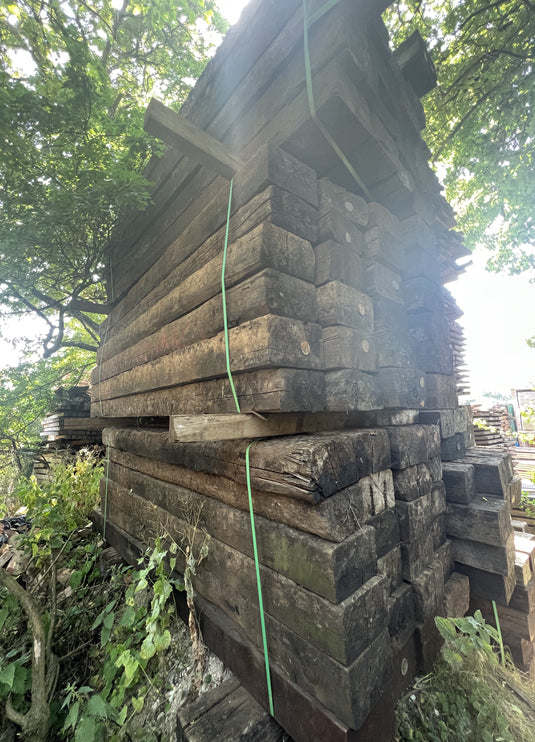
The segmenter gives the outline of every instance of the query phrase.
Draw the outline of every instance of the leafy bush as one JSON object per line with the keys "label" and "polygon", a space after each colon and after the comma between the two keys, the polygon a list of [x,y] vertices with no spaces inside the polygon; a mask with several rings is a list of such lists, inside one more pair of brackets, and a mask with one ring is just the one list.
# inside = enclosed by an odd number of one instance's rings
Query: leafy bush
{"label": "leafy bush", "polygon": [[445,642],[432,674],[417,680],[414,686],[399,702],[397,715],[398,721],[397,742],[465,742],[470,739],[479,742],[534,742],[533,725],[535,715],[531,720],[525,715],[535,709],[535,694],[533,688],[502,654],[503,648],[499,631],[485,622],[477,610],[473,617],[449,619],[437,617],[435,622]]}

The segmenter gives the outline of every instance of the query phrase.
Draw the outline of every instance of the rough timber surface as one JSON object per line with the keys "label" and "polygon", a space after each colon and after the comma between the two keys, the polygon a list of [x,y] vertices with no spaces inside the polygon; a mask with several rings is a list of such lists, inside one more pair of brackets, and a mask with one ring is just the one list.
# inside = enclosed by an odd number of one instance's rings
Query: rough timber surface
{"label": "rough timber surface", "polygon": [[239,681],[234,677],[225,681],[217,688],[202,694],[197,700],[182,708],[178,713],[179,733],[179,742],[214,742],[214,729],[217,729],[217,737],[220,742],[288,742],[287,734],[247,691]]}
{"label": "rough timber surface", "polygon": [[[266,518],[256,514],[255,527],[258,538],[259,560],[265,565],[336,604],[345,599],[376,573],[376,553],[374,532],[370,526],[364,526],[340,543],[330,542]],[[173,529],[187,531],[187,525],[184,521],[188,512],[198,512],[199,526],[219,540],[251,557],[253,553],[250,532],[251,528],[249,514],[225,504],[219,500],[158,479],[117,464],[111,461],[108,470],[110,496],[120,509],[131,513],[143,524],[154,520],[153,506],[160,508],[164,528],[169,517],[175,519],[172,524]]]}
{"label": "rough timber surface", "polygon": [[[98,388],[93,390],[93,415],[140,417],[150,415],[229,413],[237,411],[228,377],[164,389],[112,399],[101,399]],[[325,379],[322,372],[293,369],[278,368],[233,375],[234,384],[242,411],[263,413],[276,412],[315,412],[325,409]]]}
{"label": "rough timber surface", "polygon": [[[258,441],[250,450],[250,465],[251,485],[256,490],[304,500],[311,503],[317,503],[374,472],[382,471],[390,467],[390,452],[387,433],[382,430],[355,430],[295,436]],[[229,441],[179,444],[169,442],[167,433],[162,434],[136,430],[107,429],[102,437],[106,444],[117,448],[135,446],[135,453],[147,456],[156,455],[166,462],[232,479],[241,484],[245,484],[245,452],[247,441]]]}
{"label": "rough timber surface", "polygon": [[[327,541],[339,543],[352,536],[375,512],[369,492],[370,488],[366,486],[367,476],[361,481],[342,490],[316,505],[312,505],[302,500],[252,490],[254,512],[268,519],[315,535]],[[152,453],[128,436],[114,439],[114,444],[121,446],[122,450],[110,446],[109,451],[110,460],[126,468],[218,500],[238,510],[249,511],[247,486],[216,475],[192,470],[166,461],[165,452],[157,447],[162,438],[152,434]],[[166,436],[162,442],[168,442]]]}

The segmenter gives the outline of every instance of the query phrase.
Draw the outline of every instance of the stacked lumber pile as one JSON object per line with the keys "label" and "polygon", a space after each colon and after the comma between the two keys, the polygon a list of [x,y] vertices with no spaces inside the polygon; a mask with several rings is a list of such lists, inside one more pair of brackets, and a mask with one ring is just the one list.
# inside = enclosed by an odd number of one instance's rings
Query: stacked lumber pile
{"label": "stacked lumber pile", "polygon": [[445,287],[443,287],[443,292],[446,316],[449,324],[449,333],[453,356],[458,395],[466,395],[470,393],[469,371],[466,365],[465,354],[465,349],[466,343],[464,329],[457,321],[463,314],[451,292]]}
{"label": "stacked lumber pile", "polygon": [[[379,429],[365,429],[268,439],[253,444],[250,469],[276,718],[296,740],[322,732],[322,739],[349,739],[352,730],[361,728],[374,707],[383,711],[390,724],[384,693],[395,683],[408,682],[419,668],[414,651],[415,631],[427,632],[434,616],[447,610],[446,593],[455,606],[468,602],[467,579],[452,573],[451,549],[445,535],[445,497],[440,475],[440,439],[436,425],[402,425]],[[195,584],[204,637],[255,696],[266,704],[265,676],[244,462],[246,441],[223,441],[177,444],[158,431],[117,428],[104,431],[104,441],[109,448],[108,481],[101,484],[107,507],[107,537],[128,545],[148,541],[165,532],[196,555],[207,532],[210,536],[208,555],[196,569]],[[410,673],[400,671],[404,657],[409,664]]]}
{"label": "stacked lumber pile", "polygon": [[516,441],[512,436],[511,417],[506,405],[496,405],[489,409],[481,409],[480,405],[473,405],[473,415],[476,420],[482,424],[475,424],[474,431],[475,438],[477,446],[505,446],[514,447]]}
{"label": "stacked lumber pile", "polygon": [[[515,531],[514,538],[515,562],[515,586],[507,606],[497,604],[497,611],[504,644],[508,647],[515,664],[524,672],[528,673],[531,677],[535,677],[535,535]],[[495,625],[494,609],[491,601],[472,595],[470,605],[470,611],[481,610],[484,619]]]}
{"label": "stacked lumber pile", "polygon": [[78,445],[97,444],[101,442],[101,433],[103,426],[96,420],[90,419],[90,412],[91,400],[88,386],[78,386],[69,388],[60,388],[55,393],[55,405],[53,410],[48,413],[42,423],[41,438],[51,446]]}
{"label": "stacked lumber pile", "polygon": [[520,481],[514,477],[510,455],[488,449],[472,448],[462,458],[443,463],[443,479],[446,490],[446,531],[452,543],[453,556],[458,571],[469,576],[471,594],[507,606],[515,586],[515,551],[513,531],[510,514],[511,508],[519,503],[521,494]]}
{"label": "stacked lumber pile", "polygon": [[[183,108],[184,119],[154,103],[146,118],[152,130],[187,149],[169,151],[147,174],[155,183],[152,204],[116,235],[110,249],[115,304],[103,328],[92,392],[92,416],[117,419],[103,434],[110,462],[102,491],[108,541],[131,560],[162,531],[196,555],[209,534],[208,554],[197,567],[194,581],[204,639],[266,708],[267,692],[244,460],[251,438],[250,469],[276,719],[297,740],[388,740],[392,732],[394,700],[416,672],[428,667],[438,645],[432,617],[464,613],[468,606],[468,578],[457,544],[470,538],[456,533],[441,463],[469,456],[473,441],[469,408],[458,408],[454,356],[442,285],[459,274],[457,262],[466,252],[427,160],[429,154],[419,135],[425,123],[417,94],[426,78],[415,74],[408,47],[394,60],[379,13],[385,7],[370,0],[342,0],[324,14],[321,1],[311,2],[310,59],[315,111],[347,158],[344,166],[313,120],[305,77],[302,0],[255,0],[230,33]],[[230,177],[233,181],[224,279],[229,330],[225,334],[221,280]],[[171,432],[123,425],[122,421],[169,416]],[[492,521],[493,509],[472,507],[475,550],[485,551],[476,523]],[[507,550],[506,515],[495,516],[496,549]],[[226,368],[227,350],[241,412],[238,416]]]}
{"label": "stacked lumber pile", "polygon": [[[245,34],[259,43],[242,44],[252,69],[237,66],[238,26],[233,29],[190,96],[182,112],[239,156],[234,179],[226,276],[230,363],[242,410],[269,413],[364,410],[386,407],[419,407],[426,398],[426,380],[435,399],[437,384],[446,406],[456,406],[453,360],[440,286],[454,262],[467,252],[451,228],[455,221],[427,164],[427,151],[418,133],[424,124],[421,104],[391,57],[384,27],[374,3],[342,1],[309,30],[315,108],[363,181],[357,185],[311,119],[304,77],[302,3],[295,0],[274,14],[271,2],[257,2],[243,20]],[[93,375],[94,414],[107,417],[231,412],[235,409],[226,373],[220,276],[228,197],[228,181],[189,158],[173,152],[155,166],[154,204],[119,237],[111,252],[115,305],[103,328],[98,368]],[[205,95],[218,85],[224,60],[226,94]],[[164,114],[157,107],[152,115],[158,127],[164,127]]]}

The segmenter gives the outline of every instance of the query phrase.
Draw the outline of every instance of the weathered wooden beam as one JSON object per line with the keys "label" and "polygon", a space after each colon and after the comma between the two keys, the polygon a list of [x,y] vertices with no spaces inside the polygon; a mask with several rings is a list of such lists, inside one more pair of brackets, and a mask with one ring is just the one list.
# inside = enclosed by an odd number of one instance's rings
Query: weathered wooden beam
{"label": "weathered wooden beam", "polygon": [[209,134],[203,131],[181,115],[173,111],[156,99],[152,98],[147,108],[144,123],[144,129],[149,133],[175,148],[180,150],[190,158],[208,167],[229,180],[233,178],[243,164],[231,150]]}
{"label": "weathered wooden beam", "polygon": [[278,413],[262,415],[253,413],[231,413],[223,414],[171,415],[169,422],[169,431],[170,441],[183,443],[191,442],[263,438],[319,432],[338,429],[345,426],[344,419],[335,414],[307,413]]}

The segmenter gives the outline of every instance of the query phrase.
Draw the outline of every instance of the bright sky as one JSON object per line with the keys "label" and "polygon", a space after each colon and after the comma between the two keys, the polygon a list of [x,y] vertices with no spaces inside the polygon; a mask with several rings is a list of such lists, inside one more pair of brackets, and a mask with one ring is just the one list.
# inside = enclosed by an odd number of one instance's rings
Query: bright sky
{"label": "bright sky", "polygon": [[[526,338],[535,335],[535,313],[533,309],[535,294],[535,285],[530,284],[527,276],[509,276],[489,273],[483,269],[486,259],[482,251],[482,255],[474,255],[474,264],[458,281],[448,285],[465,315],[459,322],[465,327],[467,342],[466,360],[471,374],[472,397],[477,397],[484,392],[498,392],[507,395],[512,388],[530,388],[535,385],[535,350],[527,347]],[[222,13],[232,25],[237,21],[246,0],[219,0],[218,4]],[[22,326],[2,328],[3,334],[9,337],[32,334],[36,331],[35,321]],[[0,341],[0,365],[17,362],[10,345]]]}

